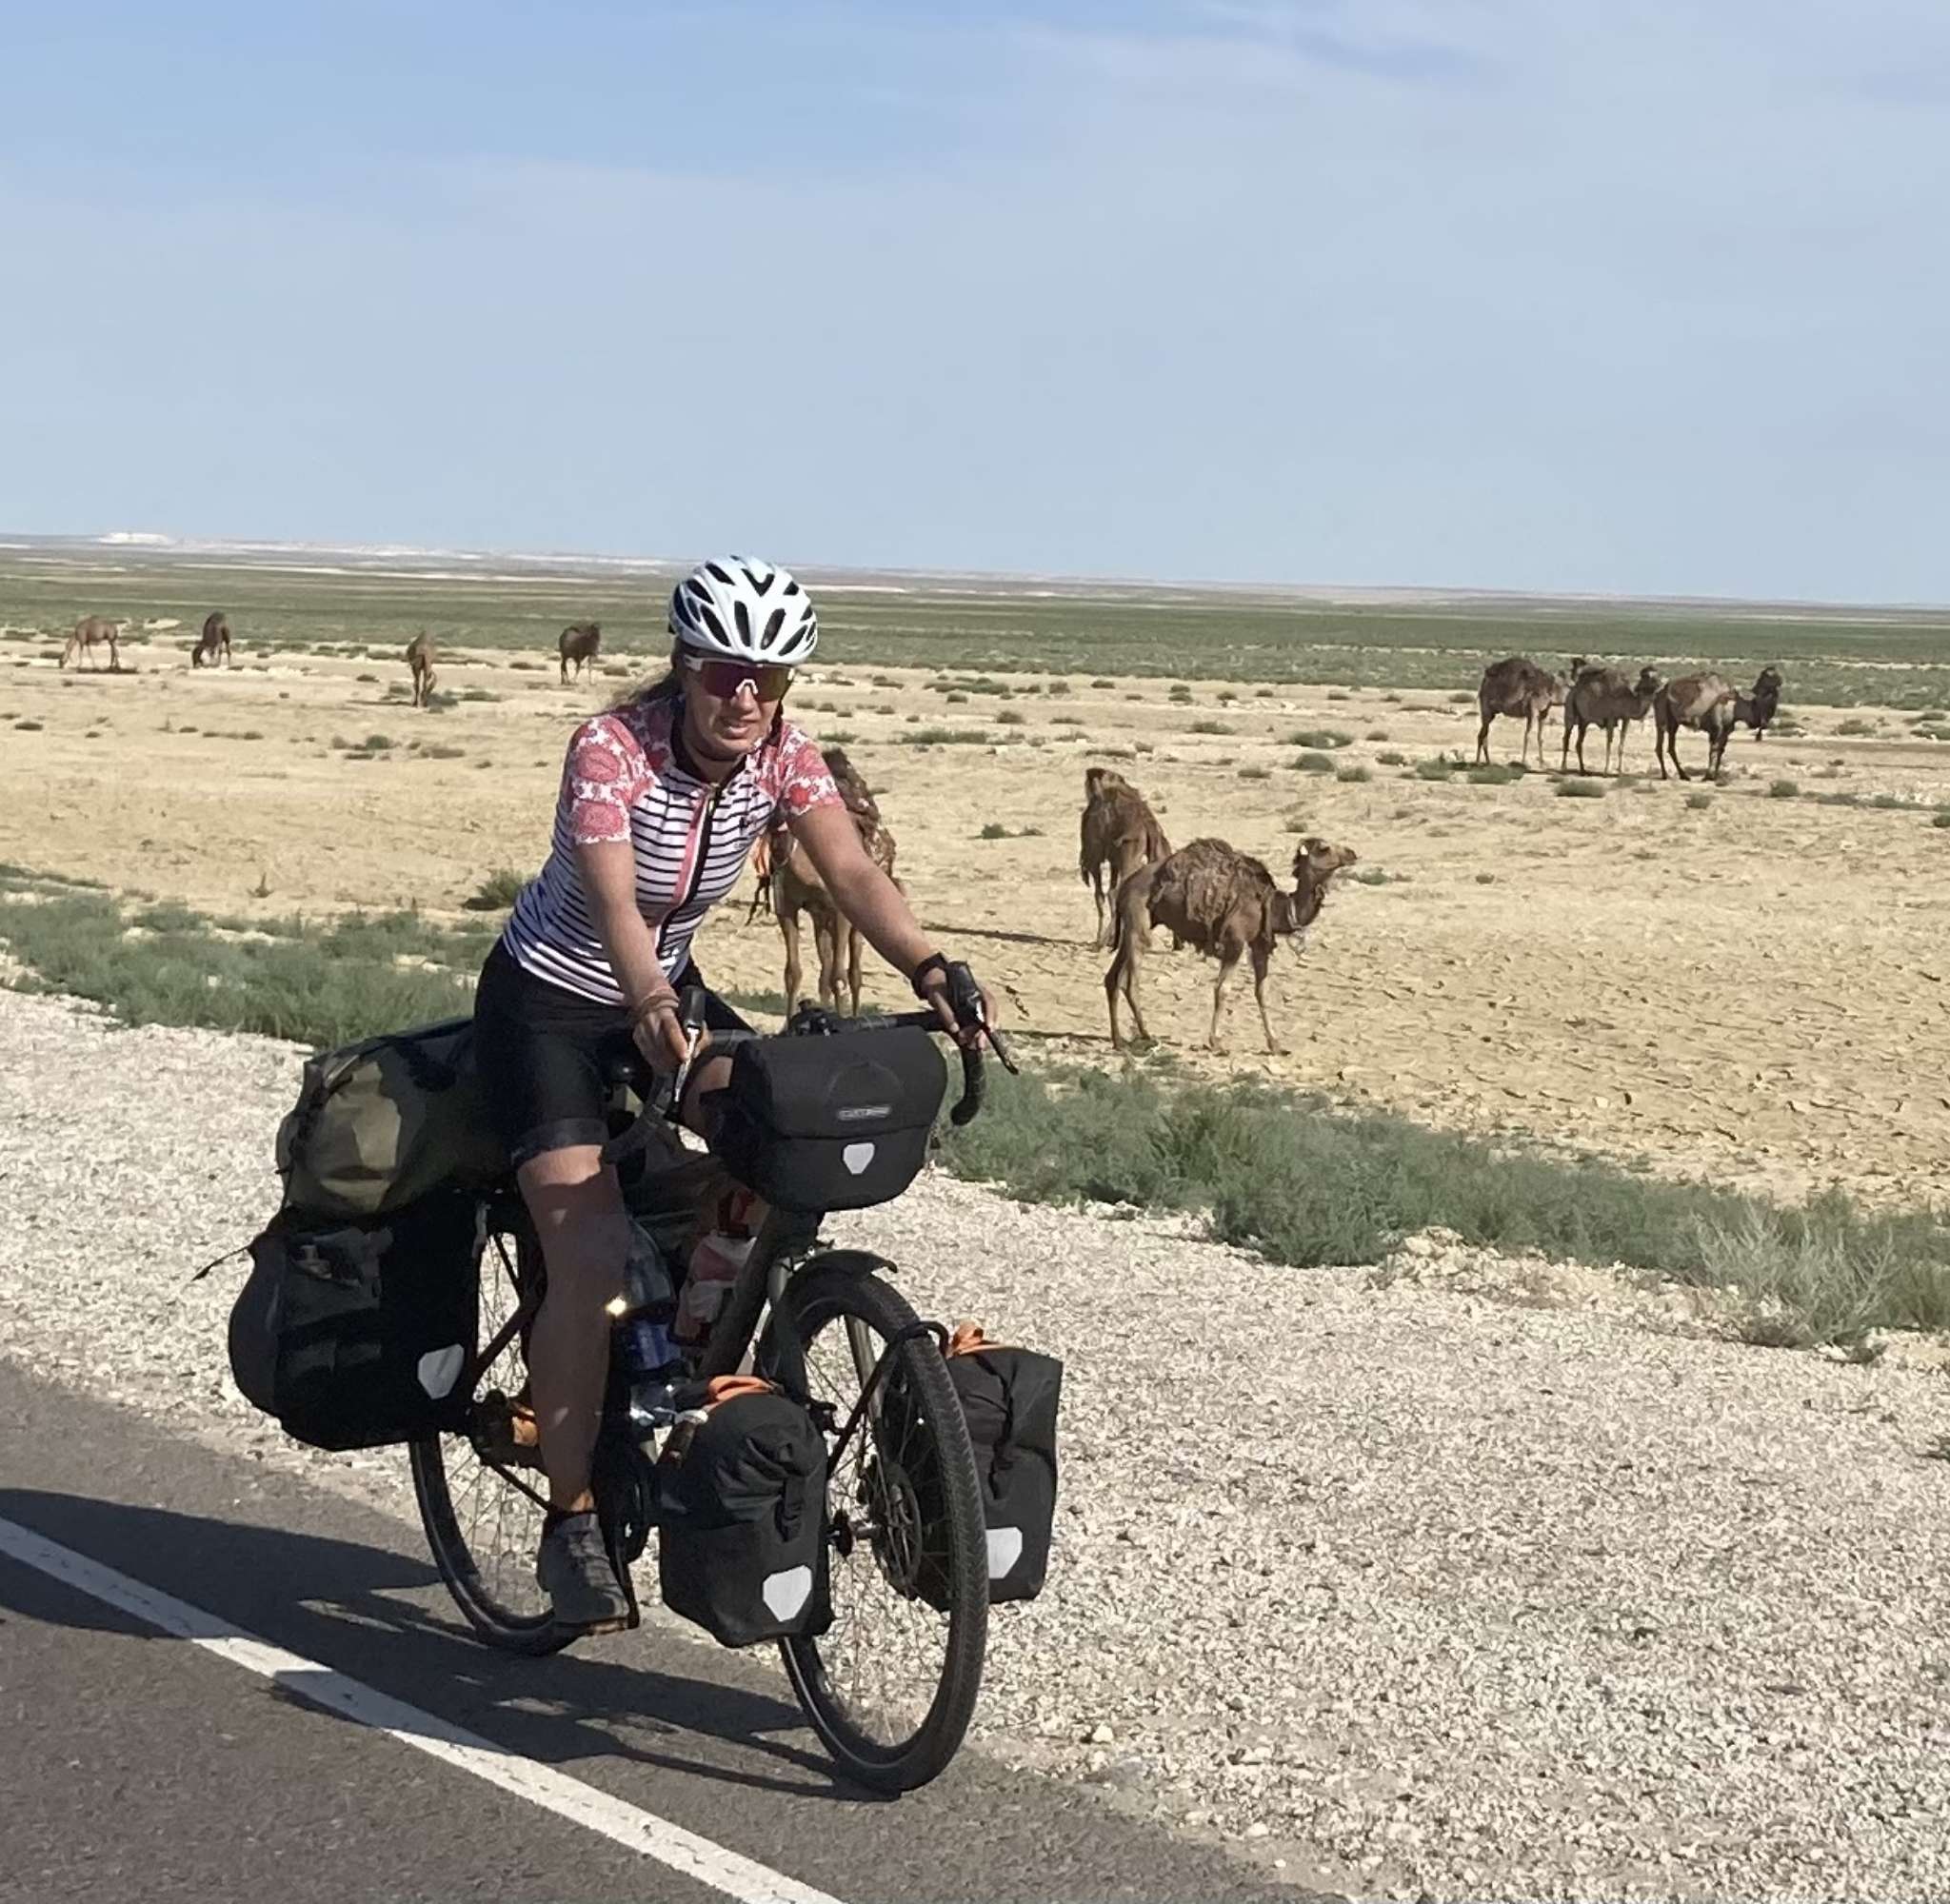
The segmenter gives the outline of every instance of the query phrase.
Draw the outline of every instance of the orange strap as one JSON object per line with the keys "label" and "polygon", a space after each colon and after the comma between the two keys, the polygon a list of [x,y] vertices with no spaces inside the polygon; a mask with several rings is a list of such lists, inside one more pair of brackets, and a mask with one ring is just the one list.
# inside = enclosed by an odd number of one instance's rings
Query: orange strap
{"label": "orange strap", "polygon": [[949,1358],[994,1349],[1000,1345],[986,1339],[980,1324],[972,1321],[965,1320],[956,1324],[950,1336],[945,1354]]}
{"label": "orange strap", "polygon": [[744,1396],[774,1393],[774,1385],[757,1377],[732,1375],[711,1378],[706,1384],[705,1407],[710,1408]]}

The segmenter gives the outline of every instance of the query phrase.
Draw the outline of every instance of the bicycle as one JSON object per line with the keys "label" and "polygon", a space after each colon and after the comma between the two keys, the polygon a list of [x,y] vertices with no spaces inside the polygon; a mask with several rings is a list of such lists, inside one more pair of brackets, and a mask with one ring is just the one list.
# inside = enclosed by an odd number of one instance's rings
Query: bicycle
{"label": "bicycle", "polygon": [[[823,1218],[769,1213],[694,1366],[695,1378],[730,1375],[746,1364],[806,1402],[828,1442],[826,1528],[833,1619],[823,1635],[779,1640],[785,1669],[806,1718],[844,1773],[866,1787],[898,1794],[939,1776],[962,1744],[979,1692],[986,1640],[988,1579],[984,1507],[973,1450],[944,1357],[944,1335],[885,1280],[895,1266],[870,1252],[827,1248],[817,1235]],[[540,1245],[511,1176],[487,1199],[480,1345],[456,1392],[468,1398],[463,1430],[419,1438],[408,1448],[423,1523],[441,1577],[476,1635],[492,1647],[532,1656],[555,1653],[577,1636],[557,1626],[531,1571],[545,1506],[534,1417],[527,1408],[523,1346],[545,1286]],[[656,1527],[656,1440],[676,1419],[667,1398],[635,1390],[613,1354],[591,1472],[600,1522],[630,1603],[629,1627],[641,1620],[631,1574]],[[625,1199],[667,1253],[688,1227],[700,1174],[722,1169],[668,1138],[689,1067],[655,1080],[633,1050],[611,1068],[612,1081],[642,1102],[634,1120],[619,1105],[604,1160],[623,1164],[664,1135],[672,1167],[641,1173]],[[830,1030],[944,1029],[932,1010],[843,1019],[805,1006],[779,1037],[816,1036]],[[985,1091],[983,1053],[962,1045],[963,1091],[949,1117],[959,1126],[979,1113]],[[962,1013],[1011,1072],[1015,1063],[974,1002]],[[683,1020],[695,1046],[704,999],[685,1000]],[[724,1051],[763,1034],[716,1034],[709,1048]],[[925,1567],[930,1591],[915,1591]]]}

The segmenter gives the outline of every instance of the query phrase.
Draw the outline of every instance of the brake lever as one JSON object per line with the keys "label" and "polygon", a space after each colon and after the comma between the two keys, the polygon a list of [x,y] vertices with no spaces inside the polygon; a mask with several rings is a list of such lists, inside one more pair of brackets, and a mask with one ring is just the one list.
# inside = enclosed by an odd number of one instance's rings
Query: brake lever
{"label": "brake lever", "polygon": [[706,994],[702,987],[687,987],[680,1000],[679,1022],[686,1035],[686,1050],[685,1059],[671,1073],[660,1075],[645,1099],[642,1109],[627,1129],[607,1141],[601,1149],[601,1162],[614,1166],[648,1147],[652,1123],[670,1118],[683,1100],[683,1092],[697,1056],[704,1028]]}

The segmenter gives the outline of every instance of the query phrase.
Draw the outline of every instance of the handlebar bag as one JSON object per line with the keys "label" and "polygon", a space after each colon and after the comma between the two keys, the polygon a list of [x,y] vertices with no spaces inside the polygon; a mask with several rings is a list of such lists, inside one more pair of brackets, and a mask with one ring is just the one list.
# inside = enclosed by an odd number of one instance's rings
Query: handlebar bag
{"label": "handlebar bag", "polygon": [[773,1206],[801,1215],[865,1207],[887,1201],[905,1192],[925,1161],[929,1135],[946,1090],[946,1064],[929,1034],[916,1026],[896,1027],[754,1041],[736,1047],[729,1082],[722,1096],[713,1148],[734,1177]]}
{"label": "handlebar bag", "polygon": [[229,1316],[228,1343],[233,1378],[248,1400],[276,1418],[293,1438],[328,1451],[392,1445],[459,1425],[469,1398],[462,1378],[475,1348],[484,1210],[470,1195],[446,1191],[379,1220],[311,1224],[285,1211],[250,1245],[252,1268]]}
{"label": "handlebar bag", "polygon": [[706,1385],[700,1419],[680,1420],[656,1466],[660,1592],[665,1604],[729,1648],[824,1632],[830,1623],[826,1514],[826,1455],[822,1432],[805,1407],[755,1377],[716,1378]]}

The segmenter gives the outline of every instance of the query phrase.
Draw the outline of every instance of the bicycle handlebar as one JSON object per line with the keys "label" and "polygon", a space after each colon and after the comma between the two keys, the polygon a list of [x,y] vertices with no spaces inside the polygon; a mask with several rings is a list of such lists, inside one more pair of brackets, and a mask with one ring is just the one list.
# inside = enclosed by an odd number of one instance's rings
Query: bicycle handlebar
{"label": "bicycle handlebar", "polygon": [[[914,1028],[942,1035],[949,1030],[933,1008],[846,1018],[805,1006],[780,1034],[736,1031],[712,1033],[707,1046],[704,1043],[706,995],[702,987],[689,987],[680,1001],[679,1018],[689,1052],[683,1063],[670,1072],[656,1072],[634,1047],[623,1061],[618,1080],[639,1090],[644,1107],[629,1128],[605,1143],[600,1156],[606,1165],[621,1162],[647,1145],[650,1126],[658,1121],[676,1122],[691,1069],[704,1049],[726,1050],[769,1036],[814,1036],[847,1031]],[[982,1043],[985,1041],[1005,1068],[1014,1076],[1020,1070],[1005,1039],[987,1021],[979,986],[965,963],[950,966],[949,1001],[963,1028],[976,1035],[961,1046],[963,1092],[949,1113],[951,1123],[962,1128],[979,1114],[986,1093]]]}

